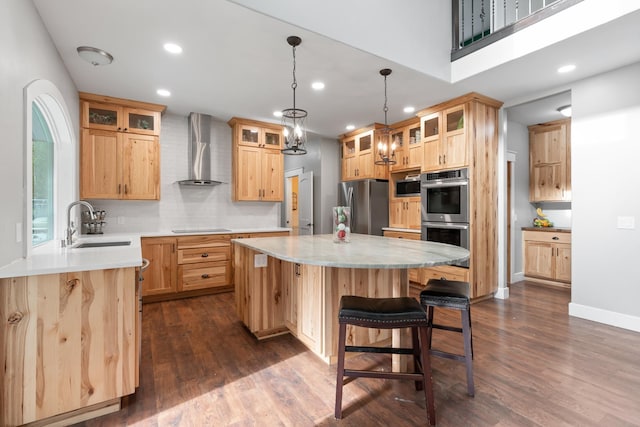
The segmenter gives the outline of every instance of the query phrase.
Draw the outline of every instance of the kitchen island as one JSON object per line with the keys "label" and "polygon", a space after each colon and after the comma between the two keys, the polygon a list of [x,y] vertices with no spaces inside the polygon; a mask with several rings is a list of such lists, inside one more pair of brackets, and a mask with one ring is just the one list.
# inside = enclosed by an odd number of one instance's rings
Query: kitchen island
{"label": "kitchen island", "polygon": [[[371,297],[399,297],[409,295],[408,269],[443,265],[466,260],[470,254],[467,250],[459,247],[432,242],[397,239],[366,235],[352,234],[350,243],[334,243],[331,235],[296,236],[232,240],[235,246],[235,293],[237,314],[250,331],[260,339],[290,332],[327,363],[336,362],[338,330],[337,315],[340,297],[347,294]],[[407,331],[373,330],[348,326],[347,345],[383,344],[392,341],[394,345],[406,345],[408,338]],[[404,370],[404,363],[394,356],[393,370]]]}

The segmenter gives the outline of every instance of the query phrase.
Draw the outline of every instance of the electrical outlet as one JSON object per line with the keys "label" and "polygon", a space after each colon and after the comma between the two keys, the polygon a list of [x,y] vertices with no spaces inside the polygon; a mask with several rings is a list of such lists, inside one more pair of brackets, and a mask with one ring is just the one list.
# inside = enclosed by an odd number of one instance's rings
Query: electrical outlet
{"label": "electrical outlet", "polygon": [[254,267],[258,268],[259,267],[267,267],[267,255],[265,254],[256,254],[254,258]]}

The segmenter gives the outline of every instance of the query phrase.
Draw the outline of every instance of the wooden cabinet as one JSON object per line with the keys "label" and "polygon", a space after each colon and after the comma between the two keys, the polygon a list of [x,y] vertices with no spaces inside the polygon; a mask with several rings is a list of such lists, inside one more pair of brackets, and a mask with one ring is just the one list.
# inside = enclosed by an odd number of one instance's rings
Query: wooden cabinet
{"label": "wooden cabinet", "polygon": [[232,288],[231,271],[231,247],[229,235],[212,235],[208,236],[187,236],[178,238],[178,251],[177,255],[178,273],[178,292],[211,288]]}
{"label": "wooden cabinet", "polygon": [[[1,336],[3,344],[1,358],[0,381],[3,386],[0,425],[7,426],[23,425],[73,411],[89,410],[96,405],[107,406],[117,404],[119,397],[135,393],[136,345],[135,325],[137,314],[135,268],[118,268],[111,269],[0,279],[0,317],[3,321]],[[41,425],[49,425],[50,421],[43,421]]]}
{"label": "wooden cabinet", "polygon": [[463,167],[469,165],[467,136],[465,130],[465,107],[463,103],[440,111],[426,114],[421,117],[421,131],[424,147],[423,171],[435,171],[445,169],[451,169]]}
{"label": "wooden cabinet", "polygon": [[377,143],[375,142],[376,136],[376,131],[384,126],[380,124],[375,124],[369,127],[350,132],[341,136],[342,146],[342,181],[366,179],[387,179],[388,175],[388,168],[383,165],[376,165],[375,161],[377,154],[376,149]]}
{"label": "wooden cabinet", "polygon": [[141,238],[142,257],[149,260],[150,264],[144,274],[144,280],[142,283],[142,295],[145,300],[151,297],[177,293],[177,239],[173,237],[154,237],[150,238]]}
{"label": "wooden cabinet", "polygon": [[529,126],[529,156],[530,174],[529,178],[530,202],[561,201],[571,201],[571,184],[570,137],[571,119],[564,119],[537,125]]}
{"label": "wooden cabinet", "polygon": [[395,144],[396,150],[395,149],[396,164],[390,166],[390,172],[416,169],[420,170],[424,158],[423,149],[423,142],[421,136],[420,121],[416,118],[412,118],[392,125],[391,141]]}
{"label": "wooden cabinet", "polygon": [[284,195],[284,160],[281,151],[283,141],[282,130],[280,126],[272,124],[237,118],[232,118],[228,123],[233,129],[233,149],[232,174],[233,178],[232,197],[234,201],[269,201],[274,202],[283,201]]}
{"label": "wooden cabinet", "polygon": [[524,252],[524,272],[527,279],[541,279],[544,281],[556,282],[561,286],[568,286],[571,281],[571,233],[565,232],[539,231],[533,231],[523,230]]}
{"label": "wooden cabinet", "polygon": [[160,116],[164,106],[85,93],[80,93],[81,109],[80,172],[80,198],[93,199],[160,200],[160,149],[159,145],[160,123]]}
{"label": "wooden cabinet", "polygon": [[394,198],[390,199],[389,204],[390,209],[389,214],[389,227],[394,228],[421,229],[421,202],[419,197],[405,197],[403,198]]}

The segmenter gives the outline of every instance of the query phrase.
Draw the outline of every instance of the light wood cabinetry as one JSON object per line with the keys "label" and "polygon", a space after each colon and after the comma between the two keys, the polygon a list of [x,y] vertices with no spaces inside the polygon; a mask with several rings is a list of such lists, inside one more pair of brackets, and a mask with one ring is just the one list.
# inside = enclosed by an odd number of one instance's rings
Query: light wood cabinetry
{"label": "light wood cabinetry", "polygon": [[233,177],[232,194],[233,201],[270,201],[274,202],[283,201],[284,193],[284,160],[281,151],[283,141],[282,126],[233,117],[228,123],[233,129],[233,150],[232,173]]}
{"label": "light wood cabinetry", "polygon": [[468,150],[469,144],[465,127],[465,104],[457,105],[435,112],[430,109],[419,112],[421,116],[421,132],[424,149],[423,172],[464,167],[469,164]]}
{"label": "light wood cabinetry", "polygon": [[425,109],[417,113],[421,120],[421,131],[425,154],[422,172],[456,169],[463,167],[468,168],[469,182],[469,246],[470,256],[468,269],[455,266],[440,267],[426,270],[431,272],[431,277],[459,278],[466,277],[471,286],[471,297],[475,299],[491,295],[497,290],[498,276],[498,232],[497,228],[498,208],[498,111],[503,103],[476,93],[470,93],[465,95]]}
{"label": "light wood cabinetry", "polygon": [[151,238],[141,238],[142,257],[149,260],[150,264],[144,274],[144,279],[142,283],[142,296],[145,301],[152,297],[177,293],[177,239],[174,237],[151,237]]}
{"label": "light wood cabinetry", "polygon": [[564,119],[537,125],[529,126],[529,156],[530,174],[529,178],[531,202],[566,201],[571,201],[571,172],[570,139],[571,119]]}
{"label": "light wood cabinetry", "polygon": [[421,136],[420,122],[418,118],[413,118],[392,125],[391,142],[395,144],[396,150],[395,149],[396,164],[390,165],[390,172],[416,169],[420,170],[424,158],[423,149],[423,142]]}
{"label": "light wood cabinetry", "polygon": [[135,356],[137,338],[135,332],[137,314],[135,268],[120,268],[115,269],[64,273],[12,278],[0,280],[0,316],[4,323],[0,329],[2,346],[0,378],[2,407],[0,425],[15,426],[42,420],[68,412],[117,403],[120,397],[134,393],[136,380],[135,376],[137,360]]}
{"label": "light wood cabinetry", "polygon": [[388,168],[383,165],[375,165],[376,154],[376,131],[384,126],[377,123],[371,126],[350,132],[341,136],[342,146],[342,181],[366,179],[387,179],[388,175]]}
{"label": "light wood cabinetry", "polygon": [[[395,238],[400,238],[412,240],[421,240],[421,233],[416,233],[399,231],[389,230],[384,230],[382,234],[386,237]],[[423,282],[420,268],[413,268],[408,269],[409,281],[415,283],[420,284]]]}
{"label": "light wood cabinetry", "polygon": [[389,228],[395,228],[420,229],[421,225],[421,202],[419,197],[406,197],[402,198],[394,198],[390,199],[389,204],[390,209],[389,214]]}
{"label": "light wood cabinetry", "polygon": [[94,199],[160,200],[160,149],[159,145],[160,119],[164,106],[85,93],[80,93],[81,113],[80,172],[80,198]]}
{"label": "light wood cabinetry", "polygon": [[546,282],[555,282],[555,284],[566,287],[571,283],[571,233],[565,232],[537,231],[523,230],[524,252],[524,266],[526,279],[540,279]]}
{"label": "light wood cabinetry", "polygon": [[178,292],[212,288],[232,288],[231,271],[231,247],[229,235],[213,235],[209,236],[187,236],[178,238],[178,251],[177,255],[178,273]]}
{"label": "light wood cabinetry", "polygon": [[230,239],[238,238],[261,237],[272,237],[289,235],[288,231],[194,235],[174,237],[145,237],[141,239],[142,256],[151,262],[144,274],[144,280],[142,284],[142,294],[144,302],[162,301],[228,291],[233,290],[234,267],[233,246]]}

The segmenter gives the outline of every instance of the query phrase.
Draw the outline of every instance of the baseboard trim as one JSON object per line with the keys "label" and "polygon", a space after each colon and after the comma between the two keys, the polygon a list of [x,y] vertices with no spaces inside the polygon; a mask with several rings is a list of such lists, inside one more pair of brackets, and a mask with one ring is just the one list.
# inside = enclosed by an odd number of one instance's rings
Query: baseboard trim
{"label": "baseboard trim", "polygon": [[500,289],[499,287],[494,295],[494,298],[499,299],[508,299],[509,297],[509,288],[507,287],[501,287]]}
{"label": "baseboard trim", "polygon": [[573,303],[569,303],[569,315],[609,325],[638,332],[640,332],[640,317],[623,314],[589,306]]}

